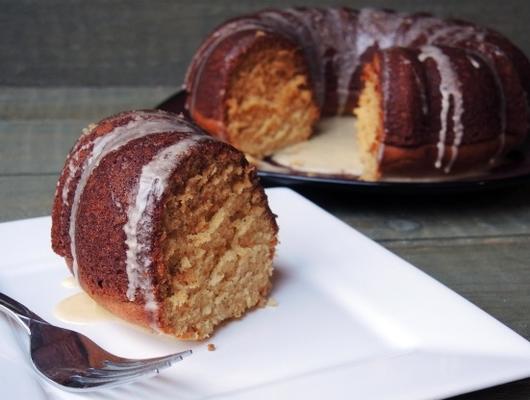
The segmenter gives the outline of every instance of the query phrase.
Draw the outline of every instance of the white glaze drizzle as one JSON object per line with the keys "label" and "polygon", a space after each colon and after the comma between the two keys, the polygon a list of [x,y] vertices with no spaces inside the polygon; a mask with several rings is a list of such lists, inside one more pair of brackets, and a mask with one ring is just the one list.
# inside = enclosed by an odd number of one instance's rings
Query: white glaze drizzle
{"label": "white glaze drizzle", "polygon": [[[483,44],[481,53],[476,52],[474,55],[482,60],[490,70],[495,81],[500,98],[499,117],[501,127],[499,137],[499,146],[494,155],[489,160],[490,164],[494,164],[499,156],[501,156],[504,150],[506,138],[507,113],[506,98],[503,84],[492,59],[485,55],[490,53],[485,49],[490,45],[486,44]],[[495,55],[499,56],[497,49],[494,50]],[[503,53],[502,56],[506,57]]]}
{"label": "white glaze drizzle", "polygon": [[390,88],[390,68],[388,68],[388,55],[385,51],[382,55],[383,87],[383,125],[384,129],[383,133],[384,137],[380,138],[378,151],[377,152],[377,161],[380,166],[382,161],[383,160],[385,144],[384,140],[388,132],[388,124],[386,123],[388,118],[388,112]]}
{"label": "white glaze drizzle", "polygon": [[479,69],[480,68],[480,64],[472,57],[469,55],[466,56],[469,61],[471,64],[475,69]]}
{"label": "white glaze drizzle", "polygon": [[81,145],[82,141],[81,138],[88,136],[97,125],[93,124],[93,123],[82,129],[82,133],[80,137],[74,146],[71,151],[72,156],[69,158],[67,166],[68,174],[63,184],[61,196],[63,202],[66,207],[69,203],[68,199],[69,199],[70,188],[72,181],[76,174],[78,168],[76,168],[79,158],[81,152],[88,149],[92,143]]}
{"label": "white glaze drizzle", "polygon": [[334,65],[337,70],[337,115],[345,114],[345,110],[350,94],[349,88],[354,74],[359,65],[358,40],[348,40],[348,37],[354,37],[357,33],[358,28],[356,24],[340,24],[340,11],[337,9],[332,9],[330,16],[335,20],[333,24],[334,28],[338,31],[336,40],[333,44],[338,47],[337,51],[335,55]]}
{"label": "white glaze drizzle", "polygon": [[427,115],[429,110],[428,102],[425,85],[421,82],[420,77],[416,69],[412,67],[412,70],[417,88],[420,94],[421,106],[422,113],[423,115]]}
{"label": "white glaze drizzle", "polygon": [[485,32],[476,28],[476,27],[456,25],[447,25],[438,29],[430,35],[428,37],[427,44],[443,44],[454,45],[454,43],[462,42],[468,40],[479,41],[483,41],[485,37]]}
{"label": "white glaze drizzle", "polygon": [[499,137],[499,146],[496,152],[490,160],[489,159],[490,164],[494,164],[496,162],[497,158],[501,156],[504,150],[506,138],[506,115],[507,111],[506,104],[506,99],[504,91],[504,87],[496,70],[490,66],[497,86],[500,97],[499,118],[500,116],[501,131]]}
{"label": "white glaze drizzle", "polygon": [[[468,26],[457,26],[447,26],[440,29],[435,35],[430,37],[428,43],[432,43],[453,45],[453,43],[469,40],[478,45],[478,51],[473,54],[484,61],[490,69],[495,80],[500,98],[499,117],[500,118],[501,130],[499,134],[499,146],[495,153],[489,161],[492,165],[502,153],[504,149],[506,136],[506,100],[504,92],[504,88],[492,59],[487,55],[491,53],[498,57],[505,57],[504,52],[498,48],[487,50],[487,47],[492,46],[490,43],[486,42],[487,30],[480,28]],[[474,68],[480,68],[480,64],[472,57],[468,55],[467,57]]]}
{"label": "white glaze drizzle", "polygon": [[158,305],[153,292],[153,284],[149,274],[149,270],[153,262],[150,251],[153,245],[152,240],[154,225],[152,220],[154,208],[166,189],[169,178],[186,153],[201,140],[213,140],[205,136],[197,135],[184,139],[158,152],[149,163],[143,166],[139,177],[135,195],[127,210],[127,221],[123,227],[126,237],[127,248],[126,253],[126,268],[128,279],[127,299],[134,302],[138,290],[142,294],[145,304],[145,308],[151,315],[157,311]]}
{"label": "white glaze drizzle", "polygon": [[424,18],[419,18],[411,20],[409,19],[411,22],[406,30],[402,35],[401,39],[403,45],[407,46],[415,42],[419,42],[424,43],[428,42],[430,36],[438,29],[442,29],[445,25],[443,21],[437,18],[431,17],[426,17]]}
{"label": "white glaze drizzle", "polygon": [[399,46],[401,42],[399,34],[399,29],[405,15],[398,13],[389,13],[384,11],[365,8],[359,11],[356,27],[355,40],[355,51],[348,54],[352,54],[344,65],[340,65],[338,86],[337,90],[338,98],[338,110],[339,114],[343,113],[349,94],[348,85],[355,71],[359,66],[361,58],[366,51],[370,48],[377,45],[378,49],[384,49],[395,46]]}
{"label": "white glaze drizzle", "polygon": [[79,203],[87,182],[92,173],[104,157],[135,139],[152,134],[178,130],[179,131],[186,131],[186,125],[177,125],[174,119],[170,118],[166,119],[149,120],[148,117],[153,114],[138,112],[127,124],[117,127],[105,135],[94,139],[91,153],[85,160],[81,167],[81,174],[75,190],[74,197],[72,204],[69,223],[69,233],[71,254],[73,262],[72,268],[75,279],[79,282],[78,265],[76,251],[76,222]]}
{"label": "white glaze drizzle", "polygon": [[461,85],[448,56],[445,55],[440,48],[433,46],[424,46],[420,48],[421,52],[417,58],[422,62],[429,58],[433,59],[436,63],[440,76],[441,107],[440,120],[441,125],[437,147],[438,154],[434,165],[438,169],[442,168],[442,163],[445,152],[445,144],[447,133],[447,121],[450,103],[450,99],[453,98],[454,109],[452,118],[453,124],[454,139],[451,148],[451,157],[444,169],[444,173],[449,173],[458,155],[458,149],[462,141],[464,130],[462,119],[462,115],[464,111]]}
{"label": "white glaze drizzle", "polygon": [[78,171],[77,165],[79,158],[81,152],[88,149],[91,144],[86,144],[78,148],[77,147],[73,149],[73,154],[69,161],[67,165],[68,174],[64,182],[61,195],[61,198],[65,206],[68,206],[69,202],[70,187],[73,179]]}

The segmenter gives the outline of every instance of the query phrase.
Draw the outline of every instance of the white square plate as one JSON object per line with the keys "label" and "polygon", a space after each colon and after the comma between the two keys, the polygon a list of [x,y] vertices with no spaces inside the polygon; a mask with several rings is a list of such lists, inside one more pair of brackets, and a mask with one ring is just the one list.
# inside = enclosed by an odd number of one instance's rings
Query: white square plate
{"label": "white square plate", "polygon": [[[270,206],[279,217],[280,235],[273,294],[279,305],[252,311],[241,320],[227,323],[208,341],[216,345],[217,351],[207,352],[206,343],[182,342],[148,333],[119,321],[67,326],[84,333],[112,352],[126,357],[148,357],[193,348],[193,355],[152,379],[115,389],[82,395],[94,399],[294,399],[427,399],[442,398],[530,376],[530,343],[458,295],[289,189],[269,189]],[[47,217],[0,224],[0,241],[4,250],[0,266],[0,290],[20,301],[52,323],[68,325],[54,318],[53,309],[60,300],[74,294],[75,290],[61,286],[61,281],[69,274],[62,260],[51,252],[49,241],[50,219]],[[8,359],[21,366],[25,357],[15,346],[5,320],[0,320],[0,376],[10,376],[10,383],[2,387],[14,393],[21,390],[30,390],[34,399],[37,395],[55,399],[74,399],[82,396],[60,391],[27,375],[23,368],[11,368]]]}

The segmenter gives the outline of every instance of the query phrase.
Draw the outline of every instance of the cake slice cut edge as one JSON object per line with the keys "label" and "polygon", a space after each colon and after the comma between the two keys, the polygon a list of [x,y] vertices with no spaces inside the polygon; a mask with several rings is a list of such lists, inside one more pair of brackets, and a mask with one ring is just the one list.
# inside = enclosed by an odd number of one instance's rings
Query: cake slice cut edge
{"label": "cake slice cut edge", "polygon": [[249,309],[266,304],[271,285],[272,263],[276,241],[277,227],[273,216],[266,205],[266,196],[254,180],[253,168],[247,164],[236,163],[220,155],[216,163],[204,166],[193,176],[186,180],[185,184],[175,186],[164,204],[160,247],[162,256],[157,267],[165,272],[164,285],[165,293],[158,293],[161,297],[158,325],[161,331],[185,340],[201,340],[210,336],[217,325],[226,320],[240,317]]}
{"label": "cake slice cut edge", "polygon": [[310,77],[299,49],[284,41],[264,39],[258,42],[239,58],[231,76],[226,95],[225,129],[228,141],[245,153],[257,158],[262,158],[286,146],[307,140],[311,135],[320,114],[319,108],[316,104],[310,82]]}
{"label": "cake slice cut edge", "polygon": [[384,149],[383,139],[384,135],[384,116],[382,87],[380,78],[380,65],[379,58],[374,57],[371,62],[366,63],[363,67],[362,72],[362,77],[363,87],[360,94],[357,106],[352,112],[356,118],[356,131],[359,154],[363,169],[360,179],[368,181],[377,181],[381,178],[380,164]]}

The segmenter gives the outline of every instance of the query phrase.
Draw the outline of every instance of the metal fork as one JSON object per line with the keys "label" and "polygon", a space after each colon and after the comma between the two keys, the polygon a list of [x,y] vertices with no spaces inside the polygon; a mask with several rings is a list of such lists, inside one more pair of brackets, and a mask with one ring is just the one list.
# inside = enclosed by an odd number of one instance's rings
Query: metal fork
{"label": "metal fork", "polygon": [[143,359],[129,359],[116,356],[104,350],[87,337],[77,332],[52,325],[15,300],[0,292],[0,310],[14,319],[27,333],[30,339],[30,354],[33,365],[38,374],[59,388],[70,391],[81,391],[92,390],[114,386],[157,374],[160,370],[168,367],[193,353],[189,350],[162,357]]}

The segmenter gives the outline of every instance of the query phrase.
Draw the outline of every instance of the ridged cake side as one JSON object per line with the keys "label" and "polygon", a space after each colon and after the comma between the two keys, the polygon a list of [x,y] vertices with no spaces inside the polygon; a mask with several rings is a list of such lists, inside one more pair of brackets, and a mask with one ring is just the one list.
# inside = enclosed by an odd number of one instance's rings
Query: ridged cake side
{"label": "ridged cake side", "polygon": [[[417,175],[432,175],[439,171],[446,173],[480,167],[493,162],[505,148],[511,148],[518,143],[518,136],[507,132],[499,136],[504,130],[501,114],[489,112],[502,108],[503,99],[498,89],[498,83],[487,62],[479,56],[465,50],[438,46],[425,46],[419,49],[393,48],[376,52],[371,62],[365,66],[365,88],[356,112],[364,153],[371,153],[365,158],[378,159],[378,166],[367,169],[365,179],[372,180],[379,178],[380,169],[397,174],[407,173],[413,167],[417,169]],[[376,96],[381,100],[374,106],[367,92],[371,90],[368,85],[378,88]],[[364,139],[367,133],[376,129],[379,125],[381,132],[369,139]],[[375,107],[380,111],[367,114],[366,110]]]}
{"label": "ridged cake side", "polygon": [[[225,319],[241,316],[243,312],[265,300],[269,289],[277,227],[263,190],[257,182],[254,170],[237,150],[204,134],[194,126],[181,118],[167,113],[141,111],[123,113],[100,122],[83,135],[70,153],[58,183],[52,217],[52,239],[54,250],[65,258],[81,287],[95,300],[114,313],[129,321],[186,339],[201,339],[211,334],[215,326]],[[244,209],[241,204],[226,210],[226,200],[234,197],[244,199],[254,206],[245,226],[254,233],[249,238],[242,233],[235,239],[227,231],[220,232],[218,227],[237,223],[247,217],[238,211]],[[217,243],[216,249],[201,248],[193,240],[194,235],[200,235],[203,230],[211,233],[211,240],[203,244]],[[242,259],[235,258],[221,268],[218,264],[223,254],[238,245]],[[207,208],[182,210],[185,190],[191,198],[201,199],[200,205]],[[210,277],[216,269],[231,268],[234,273],[211,284]],[[190,263],[185,253],[218,254],[216,259],[195,259]],[[179,279],[184,270],[196,274],[196,282]],[[224,193],[227,198],[221,203],[214,202],[215,193]],[[212,221],[220,209],[225,209],[223,221]],[[181,293],[188,295],[189,301],[174,301]],[[216,305],[216,298],[230,299],[229,306],[225,300]],[[202,177],[202,185],[190,184]],[[245,280],[241,277],[241,273],[253,275]],[[240,269],[244,258],[246,270]],[[246,240],[246,247],[241,245],[240,240]],[[207,306],[213,311],[204,312]]]}

